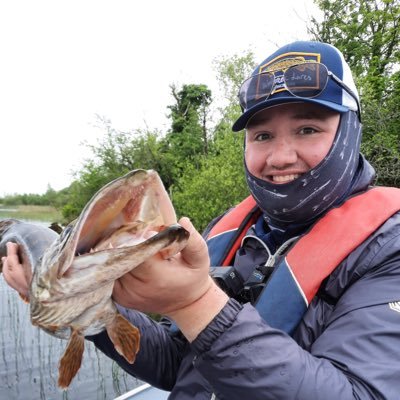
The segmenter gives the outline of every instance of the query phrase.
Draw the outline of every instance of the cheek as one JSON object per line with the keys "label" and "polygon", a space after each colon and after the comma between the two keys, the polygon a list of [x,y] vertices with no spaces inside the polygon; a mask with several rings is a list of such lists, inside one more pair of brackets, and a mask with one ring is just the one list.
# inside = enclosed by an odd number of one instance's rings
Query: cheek
{"label": "cheek", "polygon": [[247,144],[246,146],[245,153],[245,160],[247,168],[250,173],[255,176],[260,176],[265,166],[266,161],[264,152],[258,151],[252,146]]}
{"label": "cheek", "polygon": [[325,157],[329,152],[331,148],[334,139],[334,135],[331,136],[327,137],[326,136],[325,140],[315,143],[307,148],[304,149],[303,154],[303,158],[309,167],[309,168],[313,168],[317,166]]}

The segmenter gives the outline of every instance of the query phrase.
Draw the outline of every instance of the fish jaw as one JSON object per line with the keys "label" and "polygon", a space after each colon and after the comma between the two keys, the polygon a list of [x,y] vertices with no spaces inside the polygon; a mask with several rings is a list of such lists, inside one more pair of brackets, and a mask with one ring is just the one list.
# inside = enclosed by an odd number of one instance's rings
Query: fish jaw
{"label": "fish jaw", "polygon": [[131,225],[132,231],[147,229],[159,230],[160,226],[168,226],[177,222],[174,209],[168,195],[158,174],[152,170],[135,170],[111,182],[98,191],[86,205],[76,222],[61,234],[58,249],[52,254],[48,255],[47,265],[51,265],[50,269],[56,269],[59,280],[73,263],[75,256],[86,253],[95,248],[96,244],[104,240],[122,227]]}

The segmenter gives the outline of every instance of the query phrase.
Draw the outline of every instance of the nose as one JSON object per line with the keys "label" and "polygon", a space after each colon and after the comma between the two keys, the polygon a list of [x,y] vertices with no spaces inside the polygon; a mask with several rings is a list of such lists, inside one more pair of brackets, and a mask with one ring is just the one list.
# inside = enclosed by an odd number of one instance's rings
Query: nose
{"label": "nose", "polygon": [[266,158],[266,162],[268,166],[278,169],[282,169],[293,164],[297,162],[298,156],[297,151],[293,141],[289,138],[275,138]]}

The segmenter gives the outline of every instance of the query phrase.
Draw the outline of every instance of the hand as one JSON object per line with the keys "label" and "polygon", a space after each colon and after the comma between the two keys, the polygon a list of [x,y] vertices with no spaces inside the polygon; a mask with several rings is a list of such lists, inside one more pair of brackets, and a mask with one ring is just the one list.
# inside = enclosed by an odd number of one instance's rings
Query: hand
{"label": "hand", "polygon": [[186,306],[199,298],[206,292],[210,285],[208,274],[210,261],[206,244],[201,236],[195,229],[187,217],[178,222],[188,231],[190,235],[186,247],[179,253],[165,260],[161,254],[157,254],[116,281],[113,293],[114,299],[121,305],[147,312],[153,312],[165,315],[178,309]]}
{"label": "hand", "polygon": [[18,254],[18,245],[15,243],[9,242],[6,244],[7,248],[7,257],[2,257],[3,270],[2,270],[4,278],[7,284],[11,287],[16,290],[25,301],[29,301],[29,292],[30,282],[29,277],[26,276],[27,272],[19,261]]}
{"label": "hand", "polygon": [[113,297],[116,302],[126,307],[135,309],[145,312],[151,312],[169,316],[178,324],[182,331],[189,340],[194,339],[197,335],[214,317],[221,309],[228,299],[226,295],[215,284],[209,274],[209,267],[210,263],[207,246],[203,238],[195,229],[188,218],[183,218],[178,222],[191,233],[186,247],[179,253],[168,259],[163,259],[160,254],[151,258],[116,281],[114,286]]}

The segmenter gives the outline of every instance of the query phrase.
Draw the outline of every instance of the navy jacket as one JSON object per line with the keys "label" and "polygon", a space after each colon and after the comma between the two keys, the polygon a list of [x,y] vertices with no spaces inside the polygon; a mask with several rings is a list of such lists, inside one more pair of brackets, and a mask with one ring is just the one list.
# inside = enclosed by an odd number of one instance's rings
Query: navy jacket
{"label": "navy jacket", "polygon": [[[293,399],[300,400],[321,399],[325,400],[350,399],[400,399],[400,213],[392,217],[343,261],[326,280],[292,336],[272,328],[262,320],[257,311],[249,304],[242,305],[232,299],[197,338],[190,345],[180,333],[172,333],[166,325],[155,323],[146,316],[138,312],[119,307],[121,313],[141,330],[141,348],[133,365],[128,364],[116,351],[105,332],[90,338],[101,350],[119,363],[125,370],[157,387],[171,391],[170,399],[234,399]],[[249,232],[249,236],[244,242],[244,253],[248,254],[248,260],[268,255],[265,245]],[[367,185],[371,176],[366,166],[359,181]]]}

